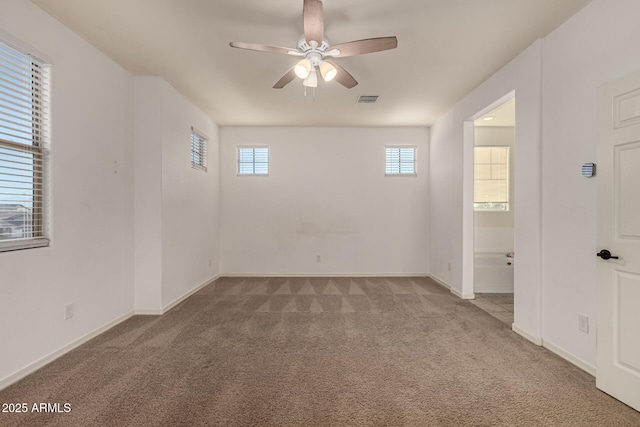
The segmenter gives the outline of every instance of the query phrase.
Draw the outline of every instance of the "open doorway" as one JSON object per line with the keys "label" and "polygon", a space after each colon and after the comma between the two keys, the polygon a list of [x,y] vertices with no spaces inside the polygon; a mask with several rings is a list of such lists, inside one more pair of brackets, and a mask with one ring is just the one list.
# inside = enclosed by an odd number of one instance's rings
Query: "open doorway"
{"label": "open doorway", "polygon": [[476,298],[471,302],[510,326],[514,320],[514,271],[515,267],[514,212],[516,208],[515,191],[515,99],[512,98],[474,120],[474,156],[473,239],[474,243],[473,266],[473,292]]}

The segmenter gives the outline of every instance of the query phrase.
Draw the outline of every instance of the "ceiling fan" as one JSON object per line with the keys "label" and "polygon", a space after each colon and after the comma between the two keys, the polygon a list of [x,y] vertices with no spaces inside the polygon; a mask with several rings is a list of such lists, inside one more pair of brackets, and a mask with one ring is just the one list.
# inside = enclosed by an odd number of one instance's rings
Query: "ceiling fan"
{"label": "ceiling fan", "polygon": [[300,38],[297,45],[297,49],[259,44],[239,42],[230,42],[230,46],[234,48],[289,55],[303,58],[293,67],[286,72],[272,88],[281,89],[292,81],[296,76],[302,79],[305,87],[317,87],[318,78],[317,73],[326,81],[335,80],[347,88],[352,88],[358,84],[354,77],[338,64],[329,58],[338,58],[389,50],[397,47],[397,40],[396,36],[373,38],[353,41],[335,45],[331,45],[324,34],[323,5],[321,0],[304,0],[303,9],[303,25],[304,33]]}

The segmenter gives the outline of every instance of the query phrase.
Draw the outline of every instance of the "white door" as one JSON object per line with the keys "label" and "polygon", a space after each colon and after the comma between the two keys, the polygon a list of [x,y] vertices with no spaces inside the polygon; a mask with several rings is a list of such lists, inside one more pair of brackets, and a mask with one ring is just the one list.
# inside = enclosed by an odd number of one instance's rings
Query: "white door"
{"label": "white door", "polygon": [[[598,388],[640,411],[640,71],[602,86],[598,94],[598,146],[597,181],[597,249],[599,256],[597,263],[597,369],[596,384]],[[611,253],[612,258],[607,259],[605,250]]]}

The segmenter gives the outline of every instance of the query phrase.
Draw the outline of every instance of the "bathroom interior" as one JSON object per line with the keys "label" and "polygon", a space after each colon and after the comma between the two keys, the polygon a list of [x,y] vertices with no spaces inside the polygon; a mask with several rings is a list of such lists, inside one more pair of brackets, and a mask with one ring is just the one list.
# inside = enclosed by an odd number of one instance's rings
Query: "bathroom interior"
{"label": "bathroom interior", "polygon": [[514,315],[514,271],[516,260],[514,249],[514,211],[516,207],[514,197],[515,99],[511,99],[475,121],[474,162],[474,288],[475,300],[469,301],[511,327]]}

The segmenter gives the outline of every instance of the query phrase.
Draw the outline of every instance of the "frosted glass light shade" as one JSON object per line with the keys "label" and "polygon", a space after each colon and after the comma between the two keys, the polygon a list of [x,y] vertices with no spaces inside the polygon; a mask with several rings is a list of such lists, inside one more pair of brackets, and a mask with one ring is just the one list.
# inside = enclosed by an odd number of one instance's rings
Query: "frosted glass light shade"
{"label": "frosted glass light shade", "polygon": [[334,79],[337,74],[337,71],[335,67],[331,64],[325,61],[323,61],[319,66],[320,72],[324,80],[324,81],[328,82]]}
{"label": "frosted glass light shade", "polygon": [[310,60],[305,58],[298,62],[294,68],[295,75],[302,79],[305,79],[309,77],[311,70],[311,64]]}

